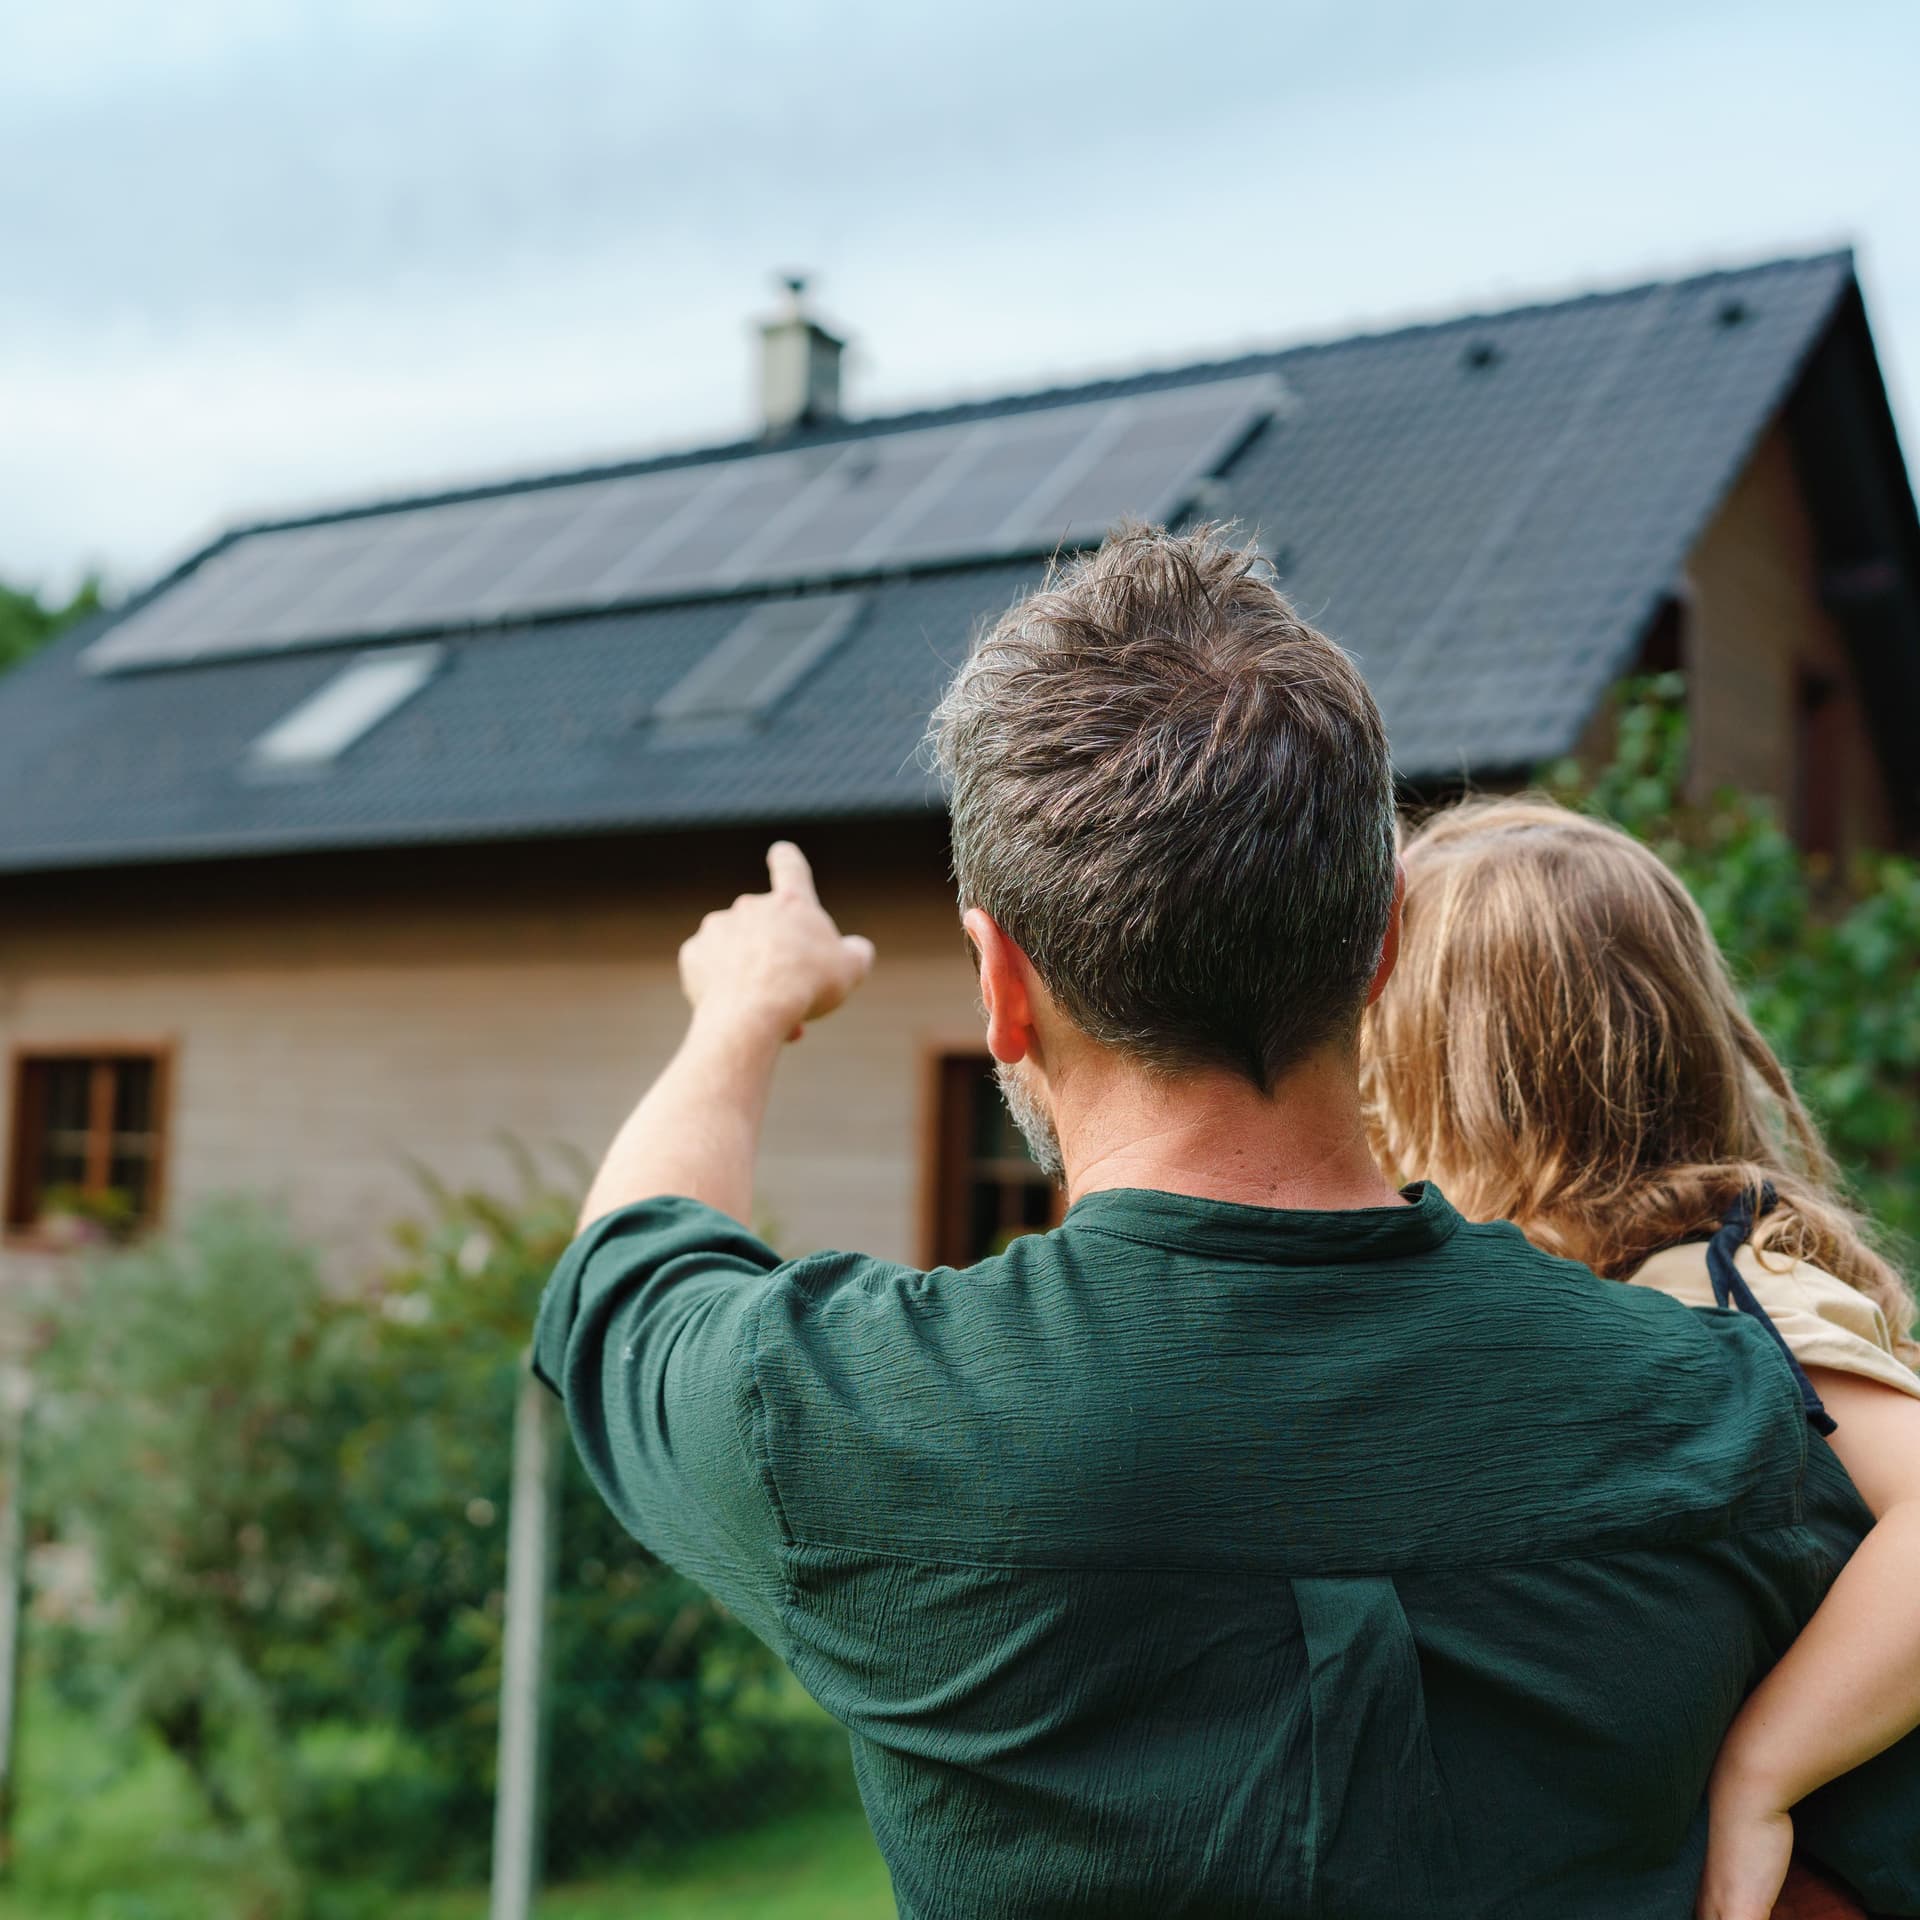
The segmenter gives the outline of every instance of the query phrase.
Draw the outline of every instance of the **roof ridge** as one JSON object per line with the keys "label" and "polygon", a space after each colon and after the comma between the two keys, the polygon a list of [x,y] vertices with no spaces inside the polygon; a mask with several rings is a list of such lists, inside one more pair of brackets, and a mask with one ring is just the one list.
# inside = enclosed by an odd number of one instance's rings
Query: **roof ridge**
{"label": "roof ridge", "polygon": [[[1300,404],[1225,462],[1226,510],[1273,531],[1288,589],[1353,652],[1379,693],[1403,777],[1427,783],[1520,774],[1565,752],[1641,645],[1647,622],[1786,396],[1812,403],[1838,439],[1804,478],[1836,512],[1883,500],[1905,534],[1915,523],[1848,254],[1697,274],[1493,315],[1474,314],[1027,397],[1030,410],[1100,395],[1161,396],[1183,415],[1226,415],[1236,373],[1274,368]],[[449,666],[409,709],[349,748],[317,783],[247,779],[252,744],[341,672],[349,650],[415,642],[426,625],[337,632],[333,645],[178,659],[166,673],[82,671],[76,655],[114,627],[78,628],[0,683],[0,875],[300,853],[930,814],[939,792],[913,752],[926,716],[981,614],[1033,584],[1039,558],[954,553],[859,582],[871,601],[840,647],[816,660],[764,720],[739,731],[653,728],[658,703],[759,604],[788,601],[800,578],[743,597],[576,606],[444,624]],[[882,436],[936,418],[989,442],[1020,401],[1004,400],[872,425]],[[858,424],[804,457],[808,466],[918,446],[917,438],[861,440]],[[571,524],[598,488],[526,501],[528,542],[544,517]],[[739,461],[642,483],[678,497],[692,480],[746,481],[759,468]],[[324,570],[268,586],[281,561],[264,555],[260,602],[331,589]],[[1844,446],[1863,421],[1886,442],[1856,475]],[[1051,446],[1075,414],[1014,414]],[[433,582],[387,609],[432,609]],[[412,574],[415,561],[379,559],[365,575]],[[205,638],[183,603],[175,637]],[[607,546],[632,546],[616,511]],[[714,544],[752,519],[748,501]],[[375,537],[411,522],[368,523]]]}
{"label": "roof ridge", "polygon": [[1226,356],[1108,372],[1089,380],[993,394],[847,419],[778,438],[746,437],[470,484],[395,493],[329,508],[234,522],[165,576],[172,580],[232,540],[254,534],[335,523],[385,514],[750,457],[767,452],[831,446],[875,435],[962,422],[987,415],[1102,399],[1148,382],[1203,381],[1270,369],[1299,356],[1397,343],[1419,335],[1447,333],[1764,274],[1838,266],[1854,272],[1854,249],[1844,245],[1805,254],[1787,255],[1523,302],[1511,307],[1485,309],[1261,347]]}
{"label": "roof ridge", "polygon": [[1280,350],[1287,355],[1398,341],[1417,334],[1442,333],[1528,317],[1702,287],[1720,281],[1839,265],[1853,272],[1854,250],[1849,244],[1802,255],[1787,255],[1684,274],[1651,278],[1613,287],[1595,287],[1557,297],[1537,296],[1515,306],[1475,310],[1428,320],[1419,320],[1300,343]]}

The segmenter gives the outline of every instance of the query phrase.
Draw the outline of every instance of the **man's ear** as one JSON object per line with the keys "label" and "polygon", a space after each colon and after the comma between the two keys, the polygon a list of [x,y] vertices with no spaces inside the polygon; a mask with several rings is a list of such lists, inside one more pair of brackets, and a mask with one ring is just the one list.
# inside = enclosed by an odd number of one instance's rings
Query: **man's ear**
{"label": "man's ear", "polygon": [[992,1056],[1003,1064],[1014,1065],[1033,1049],[1035,1037],[1031,966],[1022,950],[983,909],[970,908],[963,917],[963,928],[974,950],[987,1022],[987,1043]]}
{"label": "man's ear", "polygon": [[1366,1004],[1372,1006],[1383,993],[1397,962],[1402,928],[1406,885],[1405,867],[1396,860],[1395,881],[1389,917],[1378,964],[1368,990]]}

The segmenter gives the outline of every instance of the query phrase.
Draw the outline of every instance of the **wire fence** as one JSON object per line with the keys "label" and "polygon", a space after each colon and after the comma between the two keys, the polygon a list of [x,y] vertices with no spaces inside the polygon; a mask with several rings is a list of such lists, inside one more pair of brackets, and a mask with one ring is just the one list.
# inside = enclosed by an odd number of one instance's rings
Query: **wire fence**
{"label": "wire fence", "polygon": [[547,1392],[528,1379],[516,1410],[494,1818],[492,1920],[523,1920],[536,1910],[541,1884],[659,1858],[799,1812],[844,1786],[848,1766],[845,1740],[774,1657],[704,1593],[636,1548],[609,1556],[597,1497],[567,1449],[559,1412]]}

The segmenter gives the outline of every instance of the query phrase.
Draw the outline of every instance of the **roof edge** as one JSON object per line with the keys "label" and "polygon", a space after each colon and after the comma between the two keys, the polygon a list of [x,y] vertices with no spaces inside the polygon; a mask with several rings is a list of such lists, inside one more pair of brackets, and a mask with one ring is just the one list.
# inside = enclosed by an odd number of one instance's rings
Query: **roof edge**
{"label": "roof edge", "polygon": [[1755,274],[1837,265],[1854,277],[1854,248],[1849,244],[1801,254],[1789,254],[1562,295],[1533,297],[1511,307],[1485,309],[1248,348],[1223,357],[1140,365],[1080,382],[998,393],[841,420],[771,440],[757,435],[465,485],[398,492],[336,507],[236,521],[166,577],[170,580],[239,537],[369,517],[754,456],[771,450],[831,445],[868,435],[965,422],[988,411],[1033,410],[1104,398],[1144,381],[1190,377],[1199,383],[1245,375],[1283,357],[1402,342],[1413,336],[1445,333],[1557,311],[1630,299],[1663,290],[1698,287]]}
{"label": "roof edge", "polygon": [[103,844],[95,848],[45,847],[21,855],[0,855],[0,892],[10,881],[141,868],[213,867],[232,863],[452,847],[501,847],[558,842],[659,838],[694,833],[768,829],[790,822],[802,825],[863,824],[934,819],[945,815],[944,798],[915,801],[904,795],[898,801],[819,807],[792,804],[777,811],[678,817],[670,821],[557,819],[518,824],[439,822],[351,829],[206,835],[203,839]]}

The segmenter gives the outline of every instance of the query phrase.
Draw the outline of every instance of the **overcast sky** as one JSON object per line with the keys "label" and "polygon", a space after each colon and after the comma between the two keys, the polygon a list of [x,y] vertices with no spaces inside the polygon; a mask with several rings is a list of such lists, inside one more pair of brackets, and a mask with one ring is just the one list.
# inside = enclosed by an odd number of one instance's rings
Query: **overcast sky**
{"label": "overcast sky", "polygon": [[855,337],[848,400],[861,411],[1183,359],[1852,241],[1910,453],[1920,438],[1920,7],[1911,0],[1615,0],[1599,9],[1487,0],[1219,0],[1204,9],[1122,1],[974,0],[966,8],[829,0],[753,5],[587,0],[0,0],[0,576],[60,588],[90,564],[132,584],[235,516],[731,436],[749,424],[749,319],[772,306],[768,273],[790,263],[818,273],[822,309]]}

